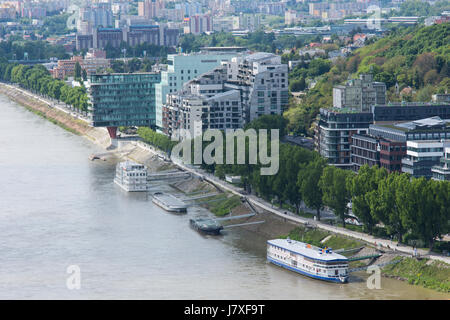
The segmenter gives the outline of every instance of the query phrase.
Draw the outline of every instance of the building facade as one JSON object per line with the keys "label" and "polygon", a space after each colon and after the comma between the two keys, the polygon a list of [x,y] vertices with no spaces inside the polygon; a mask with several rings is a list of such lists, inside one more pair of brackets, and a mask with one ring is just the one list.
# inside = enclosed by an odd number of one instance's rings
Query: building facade
{"label": "building facade", "polygon": [[160,74],[156,73],[133,73],[131,74],[95,74],[90,77],[90,82],[88,86],[88,92],[90,103],[91,122],[94,127],[107,127],[111,137],[115,139],[117,127],[122,126],[136,126],[155,127],[155,84],[160,83]]}
{"label": "building facade", "polygon": [[167,71],[161,71],[161,83],[156,85],[156,125],[161,131],[163,127],[162,121],[163,117],[162,109],[166,102],[167,94],[175,93],[177,91],[187,82],[202,74],[211,70],[218,66],[223,62],[229,60],[237,54],[233,52],[222,53],[218,52],[214,53],[207,53],[181,54],[167,55],[168,65]]}
{"label": "building facade", "polygon": [[333,87],[333,107],[338,108],[342,108],[346,107],[355,109],[362,112],[370,112],[371,105],[380,104],[386,104],[386,85],[381,82],[374,82],[372,74],[361,74],[359,79],[353,79],[348,81],[346,85],[341,85]]}
{"label": "building facade", "polygon": [[374,115],[374,123],[388,121],[407,121],[418,120],[436,116],[440,117],[442,119],[450,119],[450,103],[425,103],[418,102],[414,103],[392,103],[388,105],[380,105],[372,106],[372,112]]}
{"label": "building facade", "polygon": [[440,164],[438,165],[433,166],[431,170],[432,172],[432,179],[440,181],[450,181],[450,144],[446,144],[444,148],[444,154],[440,161]]}
{"label": "building facade", "polygon": [[360,167],[367,164],[370,167],[376,165],[380,166],[380,144],[379,140],[368,135],[364,134],[352,134],[351,155],[351,159],[353,167],[352,169],[356,172],[359,171]]}
{"label": "building facade", "polygon": [[119,48],[121,43],[123,40],[123,31],[119,28],[98,28],[94,30],[93,37],[93,44],[94,48],[99,49],[104,49],[108,45],[109,45],[115,48]]}
{"label": "building facade", "polygon": [[368,134],[369,125],[373,123],[373,117],[372,113],[342,112],[343,111],[324,109],[320,109],[319,120],[315,129],[315,148],[324,158],[328,159],[329,164],[348,169],[353,167],[351,155],[352,136],[356,134]]}
{"label": "building facade", "polygon": [[227,64],[227,88],[240,90],[242,95],[245,122],[250,122],[262,115],[273,114],[281,114],[288,104],[289,95],[288,86],[288,64],[281,64],[281,57],[277,55],[270,53],[259,52],[254,54],[238,56],[232,59]]}
{"label": "building facade", "polygon": [[407,141],[407,152],[406,156],[402,161],[402,172],[411,174],[414,177],[420,177],[431,178],[433,175],[432,168],[440,163],[440,161],[444,154],[444,146],[450,146],[450,141],[445,142],[445,140],[436,140],[426,141],[419,140],[415,141]]}
{"label": "building facade", "polygon": [[402,159],[406,156],[406,141],[393,141],[384,139],[380,139],[380,166],[386,169],[389,173],[396,172],[401,172],[402,163]]}
{"label": "building facade", "polygon": [[191,137],[201,135],[203,130],[212,129],[217,129],[221,130],[242,128],[243,124],[241,95],[239,90],[225,90],[226,68],[218,67],[185,84],[182,89],[175,94],[169,94],[167,103],[163,108],[163,132],[171,137],[176,129],[187,129],[190,133]]}

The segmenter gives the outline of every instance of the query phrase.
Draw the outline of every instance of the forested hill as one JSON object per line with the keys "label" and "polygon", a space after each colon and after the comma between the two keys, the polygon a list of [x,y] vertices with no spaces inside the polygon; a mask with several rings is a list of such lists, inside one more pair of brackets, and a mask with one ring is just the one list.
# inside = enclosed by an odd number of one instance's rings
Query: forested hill
{"label": "forested hill", "polygon": [[[429,101],[433,93],[443,93],[450,88],[450,22],[426,27],[421,26],[409,27],[399,27],[391,31],[390,35],[380,39],[370,40],[372,43],[355,51],[353,55],[345,59],[338,60],[327,72],[319,76],[316,86],[308,92],[305,99],[299,104],[291,104],[290,109],[284,114],[290,121],[288,129],[296,133],[307,133],[316,115],[321,107],[328,107],[332,105],[332,87],[337,84],[344,83],[349,77],[354,78],[361,73],[372,73],[376,81],[382,81],[386,83],[388,91],[388,101]],[[409,93],[401,90],[410,86],[413,92]],[[295,75],[302,74],[301,70],[293,70]],[[394,88],[397,82],[399,86],[398,91]]]}

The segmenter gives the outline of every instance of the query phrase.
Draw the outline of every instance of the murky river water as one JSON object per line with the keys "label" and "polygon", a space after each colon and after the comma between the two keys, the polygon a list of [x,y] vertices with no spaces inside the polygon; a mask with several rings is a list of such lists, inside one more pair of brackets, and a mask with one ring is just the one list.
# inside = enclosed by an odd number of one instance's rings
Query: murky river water
{"label": "murky river water", "polygon": [[[394,280],[382,278],[382,290],[367,290],[365,279],[368,275],[361,273],[352,276],[349,284],[343,285],[312,280],[266,263],[265,254],[265,237],[237,228],[220,237],[205,237],[189,228],[189,216],[208,213],[202,208],[190,208],[188,214],[183,216],[172,215],[155,206],[146,194],[127,194],[113,184],[115,162],[88,161],[90,153],[103,151],[86,139],[67,132],[21,107],[4,96],[0,97],[0,299],[127,299],[400,299],[417,299],[448,298],[449,296]],[[78,265],[81,271],[81,289],[69,290],[66,285],[67,269],[69,265]],[[167,186],[156,187],[168,190]]]}

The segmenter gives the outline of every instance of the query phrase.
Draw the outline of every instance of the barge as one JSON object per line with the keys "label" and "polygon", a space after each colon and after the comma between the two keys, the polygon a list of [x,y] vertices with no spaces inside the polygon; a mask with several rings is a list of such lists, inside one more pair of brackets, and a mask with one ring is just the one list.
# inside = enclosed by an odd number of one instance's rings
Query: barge
{"label": "barge", "polygon": [[334,252],[329,248],[319,248],[306,243],[292,240],[288,239],[276,239],[267,241],[267,260],[271,263],[312,278],[327,281],[342,283],[348,282],[348,273],[349,275],[348,265],[349,261],[347,257]]}
{"label": "barge", "polygon": [[208,234],[215,235],[219,235],[221,230],[223,229],[223,227],[218,221],[214,219],[204,218],[197,218],[193,219],[190,219],[190,225],[196,230],[203,233]]}
{"label": "barge", "polygon": [[160,192],[153,193],[153,197],[152,201],[159,206],[165,210],[170,212],[181,213],[186,213],[187,211],[187,206],[184,202],[172,195]]}

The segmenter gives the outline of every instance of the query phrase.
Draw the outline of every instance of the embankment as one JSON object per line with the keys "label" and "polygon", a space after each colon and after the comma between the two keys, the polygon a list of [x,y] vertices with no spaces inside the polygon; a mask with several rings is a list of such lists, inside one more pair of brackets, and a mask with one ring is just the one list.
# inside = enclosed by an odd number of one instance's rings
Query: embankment
{"label": "embankment", "polygon": [[[0,94],[4,94],[14,101],[20,104],[32,112],[71,132],[85,137],[104,148],[110,146],[111,142],[107,130],[103,128],[94,128],[84,121],[73,117],[68,113],[52,107],[43,100],[10,86],[0,83]],[[295,238],[296,233],[299,240],[314,242],[329,237],[322,245],[327,245],[335,248],[356,246],[364,242],[356,239],[321,230],[308,230],[303,232],[298,228],[299,224],[289,219],[274,214],[262,208],[258,208],[259,214],[246,220],[250,222],[263,220],[267,223],[245,226],[244,228],[264,235],[271,238],[289,234],[291,238]],[[450,265],[436,261],[407,258],[398,264],[383,268],[384,275],[407,281],[411,284],[415,284],[441,291],[449,292],[449,275]],[[117,152],[121,157],[125,157],[147,165],[153,171],[174,168],[174,165],[160,160],[155,152],[136,144],[128,144],[129,150],[125,152]],[[215,190],[209,184],[194,178],[193,180],[181,182],[177,188],[190,192],[202,191],[210,192]],[[247,213],[251,210],[244,205],[234,206],[234,203],[219,203],[214,203],[214,207],[221,207],[226,211],[230,208],[236,214]]]}
{"label": "embankment", "polygon": [[106,148],[106,147],[110,145],[110,140],[106,128],[96,128],[89,126],[89,124],[82,120],[73,118],[70,114],[50,106],[41,100],[30,95],[26,95],[22,91],[10,86],[0,83],[0,94],[3,94],[7,96],[12,100],[20,104],[32,112],[71,132],[80,135],[84,136],[93,141],[93,142]]}

